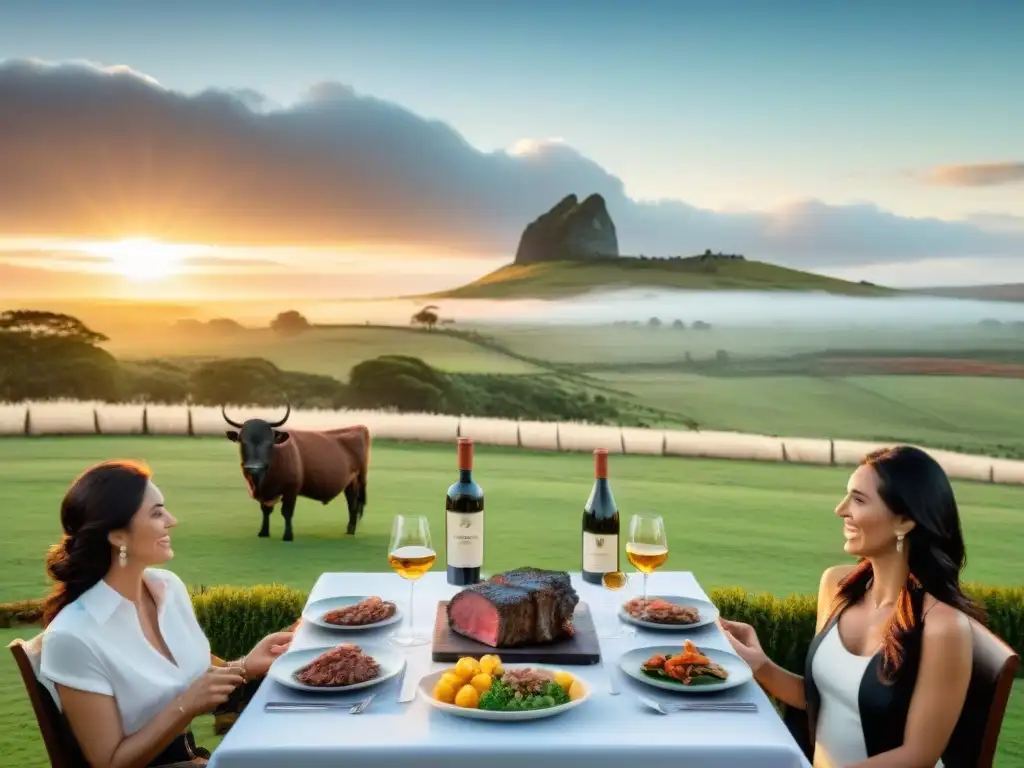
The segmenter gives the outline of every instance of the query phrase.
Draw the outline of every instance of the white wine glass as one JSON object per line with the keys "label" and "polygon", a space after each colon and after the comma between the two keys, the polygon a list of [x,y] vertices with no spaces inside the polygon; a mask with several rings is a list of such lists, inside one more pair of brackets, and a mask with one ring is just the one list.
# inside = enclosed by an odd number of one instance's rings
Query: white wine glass
{"label": "white wine glass", "polygon": [[401,577],[409,581],[410,585],[408,635],[396,631],[390,638],[394,644],[406,647],[422,645],[428,642],[428,638],[416,634],[414,618],[414,590],[416,581],[429,571],[436,560],[436,553],[433,547],[428,520],[425,516],[396,515],[393,521],[388,560],[390,567]]}
{"label": "white wine glass", "polygon": [[602,574],[602,586],[608,595],[612,595],[611,606],[606,598],[606,607],[613,616],[614,628],[601,635],[602,639],[614,639],[637,634],[630,628],[625,628],[619,616],[621,608],[620,601],[614,599],[614,595],[616,595],[628,585],[628,575],[621,571],[612,571]]}
{"label": "white wine glass", "polygon": [[668,546],[663,518],[656,515],[636,515],[632,516],[629,529],[629,536],[626,547],[627,560],[642,574],[643,580],[642,615],[647,616],[647,583],[649,574],[664,565],[668,557]]}

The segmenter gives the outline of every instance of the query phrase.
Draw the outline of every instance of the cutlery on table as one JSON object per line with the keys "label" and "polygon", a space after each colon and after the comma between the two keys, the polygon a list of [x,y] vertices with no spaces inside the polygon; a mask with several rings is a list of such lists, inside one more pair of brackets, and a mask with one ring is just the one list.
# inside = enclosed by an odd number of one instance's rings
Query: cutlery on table
{"label": "cutlery on table", "polygon": [[347,702],[285,702],[275,701],[267,702],[264,707],[265,711],[322,711],[345,710],[352,714],[362,714],[377,694],[370,694],[359,701]]}
{"label": "cutlery on table", "polygon": [[409,667],[408,662],[399,681],[399,687],[397,699],[397,703],[407,703],[413,701],[415,697],[417,682],[415,676],[409,676]]}
{"label": "cutlery on table", "polygon": [[758,706],[752,702],[713,702],[709,701],[697,702],[661,702],[649,697],[641,695],[637,698],[646,706],[663,715],[684,711],[703,712],[758,712]]}

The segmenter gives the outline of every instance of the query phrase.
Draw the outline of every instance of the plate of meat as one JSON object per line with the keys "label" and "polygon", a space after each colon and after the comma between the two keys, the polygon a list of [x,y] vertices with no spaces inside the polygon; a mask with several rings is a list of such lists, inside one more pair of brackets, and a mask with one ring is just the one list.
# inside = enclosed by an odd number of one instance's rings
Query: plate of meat
{"label": "plate of meat", "polygon": [[303,613],[303,618],[318,626],[326,629],[348,631],[374,629],[392,624],[401,620],[401,616],[395,603],[383,600],[380,596],[337,596],[318,600],[308,604]]}
{"label": "plate of meat", "polygon": [[403,655],[397,650],[387,646],[361,646],[350,642],[334,646],[316,647],[287,651],[274,661],[268,672],[268,676],[280,683],[294,689],[312,692],[332,692],[347,691],[372,686],[395,677],[404,669],[406,661]]}
{"label": "plate of meat", "polygon": [[620,609],[620,618],[629,623],[648,629],[676,631],[687,631],[697,629],[715,622],[719,615],[719,611],[712,603],[694,598],[676,596],[648,595],[645,603],[643,597],[636,597],[623,604]]}
{"label": "plate of meat", "polygon": [[747,682],[753,678],[752,670],[741,658],[727,651],[704,646],[696,646],[691,640],[685,640],[682,646],[652,646],[633,649],[621,657],[620,666],[624,673],[642,683],[666,690],[684,693],[708,693],[734,688]]}

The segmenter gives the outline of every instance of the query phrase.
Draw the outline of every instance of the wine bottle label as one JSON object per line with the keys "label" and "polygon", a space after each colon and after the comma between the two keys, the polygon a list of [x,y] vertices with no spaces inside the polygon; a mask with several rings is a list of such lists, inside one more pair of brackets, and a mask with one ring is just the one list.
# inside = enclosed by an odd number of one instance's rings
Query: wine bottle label
{"label": "wine bottle label", "polygon": [[583,570],[595,573],[606,573],[618,570],[618,559],[619,543],[618,536],[614,534],[596,534],[583,532]]}
{"label": "wine bottle label", "polygon": [[484,512],[466,514],[458,512],[447,511],[447,562],[449,566],[464,568],[481,567],[483,563],[484,548],[483,544],[484,524]]}

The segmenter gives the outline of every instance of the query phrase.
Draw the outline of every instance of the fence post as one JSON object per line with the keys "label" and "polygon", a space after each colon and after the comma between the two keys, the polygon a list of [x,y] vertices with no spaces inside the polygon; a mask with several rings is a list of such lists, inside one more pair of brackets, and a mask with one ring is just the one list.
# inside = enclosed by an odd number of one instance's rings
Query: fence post
{"label": "fence post", "polygon": [[556,421],[556,451],[561,452],[560,433],[560,425]]}
{"label": "fence post", "polygon": [[100,421],[98,417],[98,410],[95,406],[93,410],[94,426],[94,433],[98,435],[102,435],[102,431],[100,425]]}
{"label": "fence post", "polygon": [[627,453],[626,449],[626,445],[621,424],[620,427],[620,442],[621,450],[624,455]]}
{"label": "fence post", "polygon": [[26,436],[31,436],[31,421],[30,408],[27,404],[24,418],[23,435]]}
{"label": "fence post", "polygon": [[148,422],[148,405],[144,405],[144,408],[142,416],[142,435],[149,435]]}
{"label": "fence post", "polygon": [[521,427],[521,423],[517,421],[517,447],[522,449]]}
{"label": "fence post", "polygon": [[190,405],[187,408],[187,434],[190,438],[195,436],[194,430],[192,413]]}
{"label": "fence post", "polygon": [[830,439],[830,466],[835,466],[835,453],[834,440]]}

